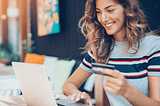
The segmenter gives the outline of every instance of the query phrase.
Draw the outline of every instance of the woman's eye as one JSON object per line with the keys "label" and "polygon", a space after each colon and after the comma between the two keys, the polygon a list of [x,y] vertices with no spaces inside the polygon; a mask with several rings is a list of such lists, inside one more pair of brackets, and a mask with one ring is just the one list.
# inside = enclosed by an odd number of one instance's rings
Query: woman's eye
{"label": "woman's eye", "polygon": [[102,12],[100,12],[100,11],[96,11],[97,14]]}
{"label": "woman's eye", "polygon": [[112,9],[108,10],[108,12],[113,12],[114,10],[115,9]]}

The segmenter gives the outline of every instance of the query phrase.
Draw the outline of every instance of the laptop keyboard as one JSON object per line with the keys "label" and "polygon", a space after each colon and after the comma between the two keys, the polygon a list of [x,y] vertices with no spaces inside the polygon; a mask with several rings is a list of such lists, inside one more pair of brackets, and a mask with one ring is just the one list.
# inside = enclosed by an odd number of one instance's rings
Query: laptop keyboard
{"label": "laptop keyboard", "polygon": [[57,104],[57,106],[64,106],[66,105]]}

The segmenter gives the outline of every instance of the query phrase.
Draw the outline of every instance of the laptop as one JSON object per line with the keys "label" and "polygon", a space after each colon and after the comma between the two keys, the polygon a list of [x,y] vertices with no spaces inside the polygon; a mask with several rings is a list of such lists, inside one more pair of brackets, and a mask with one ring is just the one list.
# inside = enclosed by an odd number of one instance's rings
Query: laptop
{"label": "laptop", "polygon": [[15,73],[18,79],[22,93],[24,97],[25,101],[27,105],[28,106],[90,106],[88,105],[68,99],[64,99],[56,100],[52,91],[48,78],[44,65],[34,64],[19,62],[12,62],[12,65]]}

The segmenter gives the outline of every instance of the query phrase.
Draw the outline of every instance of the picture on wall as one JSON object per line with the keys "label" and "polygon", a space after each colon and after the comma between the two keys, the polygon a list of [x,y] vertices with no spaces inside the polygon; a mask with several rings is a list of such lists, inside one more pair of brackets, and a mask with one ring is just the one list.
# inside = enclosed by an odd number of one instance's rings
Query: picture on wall
{"label": "picture on wall", "polygon": [[60,23],[59,8],[59,1],[57,0],[37,0],[37,16],[38,36],[44,36],[52,34],[59,33],[60,31]]}

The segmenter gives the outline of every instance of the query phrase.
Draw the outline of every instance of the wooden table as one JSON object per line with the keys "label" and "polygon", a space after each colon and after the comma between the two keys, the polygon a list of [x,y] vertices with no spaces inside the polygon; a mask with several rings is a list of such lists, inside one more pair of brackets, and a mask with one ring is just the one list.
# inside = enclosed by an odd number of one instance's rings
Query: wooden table
{"label": "wooden table", "polygon": [[1,96],[0,99],[0,106],[27,106],[25,102],[24,98],[21,94],[21,96]]}
{"label": "wooden table", "polygon": [[[25,100],[23,96],[24,95],[20,95],[18,96],[1,96],[0,99],[0,106],[27,106],[25,102]],[[66,99],[66,96],[62,94],[57,94],[61,96],[60,97],[59,99]]]}

